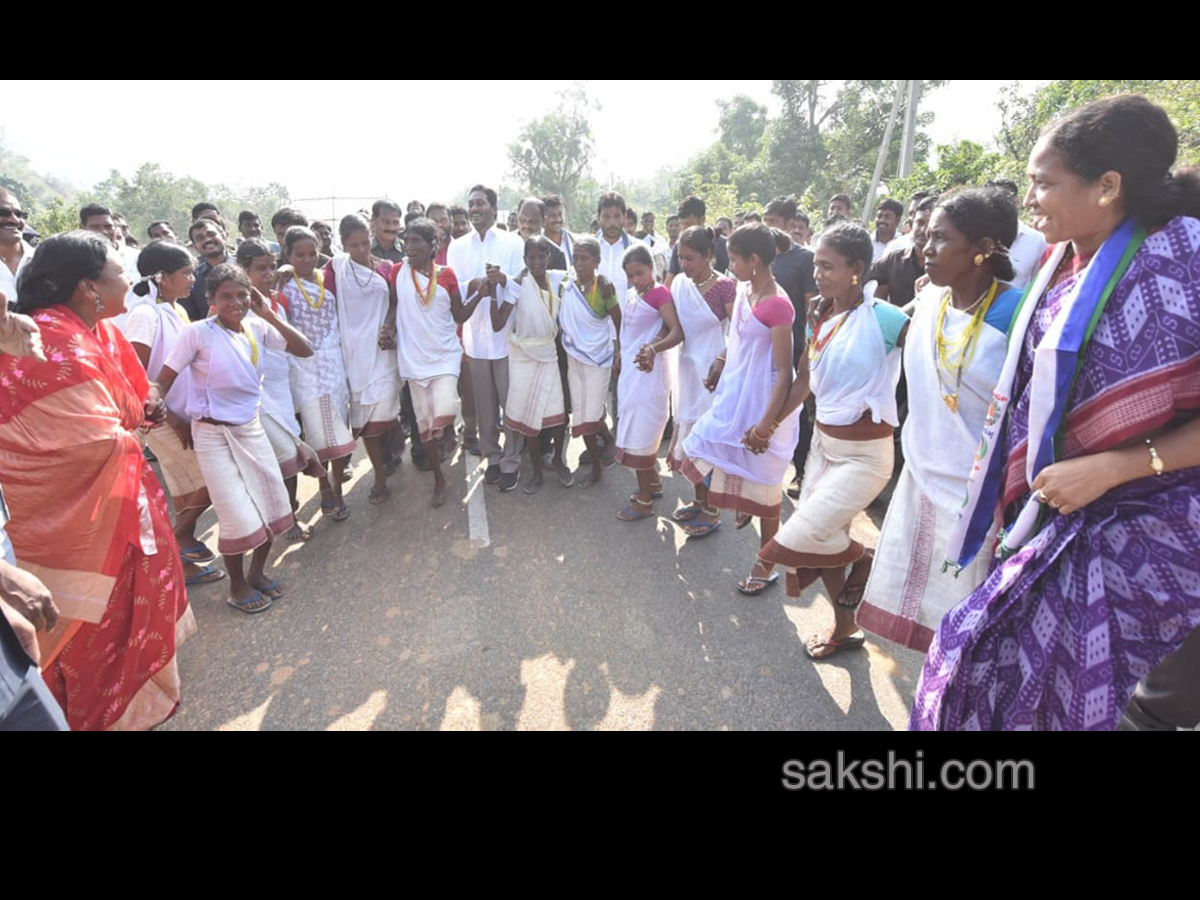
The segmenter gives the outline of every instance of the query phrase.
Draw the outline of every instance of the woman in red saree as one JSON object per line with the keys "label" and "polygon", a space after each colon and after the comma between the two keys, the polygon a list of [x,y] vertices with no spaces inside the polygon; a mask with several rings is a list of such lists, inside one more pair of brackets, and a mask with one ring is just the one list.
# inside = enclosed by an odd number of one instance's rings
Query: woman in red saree
{"label": "woman in red saree", "polygon": [[172,530],[164,494],[133,433],[148,419],[160,422],[165,412],[160,403],[147,405],[148,381],[133,349],[110,320],[123,312],[129,284],[119,257],[99,235],[73,232],[47,239],[22,275],[20,310],[32,316],[40,328],[47,362],[0,356],[0,471],[12,519],[11,536],[19,564],[48,585],[62,614],[54,631],[40,636],[43,676],[74,729],[145,729],[160,723],[174,713],[181,695],[175,648],[196,626],[186,599],[179,549]]}

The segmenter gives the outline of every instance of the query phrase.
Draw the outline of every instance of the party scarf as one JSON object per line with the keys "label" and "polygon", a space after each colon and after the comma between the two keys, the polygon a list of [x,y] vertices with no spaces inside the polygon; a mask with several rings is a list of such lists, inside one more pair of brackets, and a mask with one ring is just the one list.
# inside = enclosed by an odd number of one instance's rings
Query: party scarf
{"label": "party scarf", "polygon": [[[1026,464],[1027,483],[1031,484],[1040,470],[1054,461],[1061,447],[1069,396],[1083,359],[1082,353],[1112,293],[1148,233],[1127,219],[1103,244],[1063,303],[1060,311],[1035,350],[1030,393],[1028,449]],[[963,507],[950,537],[944,569],[954,567],[958,572],[977,555],[992,523],[1000,491],[1004,463],[997,450],[1012,397],[1012,389],[1025,341],[1025,336],[1039,301],[1057,270],[1068,247],[1066,242],[1058,244],[1022,297],[1008,335],[1008,351],[984,423],[982,436],[968,481]],[[1021,547],[1036,527],[1041,507],[1039,500],[1032,496],[1012,526],[1002,534],[1001,554],[1006,555]]]}

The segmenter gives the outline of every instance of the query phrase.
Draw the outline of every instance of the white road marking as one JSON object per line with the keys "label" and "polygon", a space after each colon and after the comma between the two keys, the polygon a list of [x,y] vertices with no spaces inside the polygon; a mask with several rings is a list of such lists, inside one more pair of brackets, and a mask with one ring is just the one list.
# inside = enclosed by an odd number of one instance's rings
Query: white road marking
{"label": "white road marking", "polygon": [[464,450],[462,454],[468,487],[466,501],[469,520],[469,537],[473,545],[481,549],[490,546],[490,535],[488,525],[483,478],[483,471],[479,464],[479,459],[469,454]]}

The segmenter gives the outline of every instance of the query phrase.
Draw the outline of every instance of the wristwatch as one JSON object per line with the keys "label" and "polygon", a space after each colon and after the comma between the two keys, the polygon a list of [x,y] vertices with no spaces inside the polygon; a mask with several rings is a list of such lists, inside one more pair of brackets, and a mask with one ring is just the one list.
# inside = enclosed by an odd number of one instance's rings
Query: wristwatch
{"label": "wristwatch", "polygon": [[1150,438],[1146,438],[1145,442],[1147,446],[1150,457],[1149,465],[1153,471],[1155,476],[1160,476],[1164,473],[1165,467]]}

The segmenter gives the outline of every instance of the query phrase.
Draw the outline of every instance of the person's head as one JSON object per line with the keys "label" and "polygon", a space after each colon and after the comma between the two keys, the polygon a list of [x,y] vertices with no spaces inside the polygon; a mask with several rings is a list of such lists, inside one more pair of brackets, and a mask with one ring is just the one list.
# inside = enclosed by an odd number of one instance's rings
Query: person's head
{"label": "person's head", "polygon": [[138,247],[137,242],[125,218],[119,213],[113,212],[113,218],[118,230],[118,235],[122,244],[127,246]]}
{"label": "person's head", "polygon": [[543,278],[548,267],[552,249],[552,245],[548,238],[540,234],[525,240],[524,251],[525,264],[531,274],[540,280]]}
{"label": "person's head", "polygon": [[516,211],[510,211],[508,214],[506,223],[508,231],[515,233],[519,231],[519,226],[518,215]]}
{"label": "person's head", "polygon": [[626,206],[624,198],[618,192],[607,192],[601,196],[598,202],[597,212],[600,230],[607,241],[612,243],[619,239],[625,224],[625,216]]}
{"label": "person's head", "polygon": [[518,208],[518,229],[521,237],[527,240],[541,234],[543,230],[545,214],[545,206],[542,200],[534,197],[524,199]]}
{"label": "person's head", "polygon": [[456,239],[469,233],[471,227],[470,222],[469,214],[466,208],[461,206],[450,206],[449,212],[450,216],[450,233],[451,239]]}
{"label": "person's head", "polygon": [[242,236],[247,239],[261,237],[262,233],[261,219],[256,212],[249,210],[243,210],[239,213],[238,220],[238,229]]}
{"label": "person's head", "polygon": [[625,231],[631,235],[636,235],[638,224],[638,219],[636,211],[631,207],[627,207],[625,214]]}
{"label": "person's head", "polygon": [[[157,287],[159,297],[166,301],[174,301],[190,295],[195,282],[193,257],[184,246],[170,241],[155,241],[139,252],[137,263],[138,272],[142,277],[151,276]],[[146,297],[149,293],[149,283],[141,281],[133,288],[136,295]]]}
{"label": "person's head", "polygon": [[233,263],[223,263],[210,270],[205,279],[205,287],[210,307],[214,308],[221,323],[233,330],[240,330],[243,321],[250,308],[251,284],[249,277],[242,267]]}
{"label": "person's head", "polygon": [[653,234],[655,229],[656,217],[653,212],[647,211],[642,214],[641,219],[642,229],[648,234]]}
{"label": "person's head", "polygon": [[188,235],[189,239],[194,249],[199,256],[213,258],[224,255],[225,251],[224,236],[216,223],[209,219],[198,219],[190,225]]}
{"label": "person's head", "polygon": [[197,218],[209,220],[215,223],[224,236],[228,234],[228,227],[225,221],[218,211],[214,209],[204,209]]}
{"label": "person's head", "polygon": [[915,212],[920,202],[933,193],[927,190],[921,190],[913,194],[910,198],[907,208],[906,217],[903,229],[906,233],[911,231],[914,223]]}
{"label": "person's head", "polygon": [[940,286],[955,284],[985,266],[992,278],[1007,281],[1015,275],[1008,253],[1008,248],[1016,238],[1018,217],[1016,203],[1011,194],[1000,188],[964,189],[945,196],[938,201],[930,219],[925,249],[926,271],[933,283]]}
{"label": "person's head", "polygon": [[887,199],[880,204],[876,219],[876,230],[879,241],[888,242],[894,238],[905,211],[903,205],[895,199]]}
{"label": "person's head", "polygon": [[13,192],[0,187],[0,244],[12,245],[20,242],[26,225],[27,214],[24,210],[17,196]]}
{"label": "person's head", "polygon": [[177,241],[177,238],[170,223],[165,220],[159,220],[151,223],[147,230],[148,235],[152,241]]}
{"label": "person's head", "polygon": [[806,246],[810,243],[812,235],[810,221],[807,215],[798,212],[790,231],[793,241],[800,246]]}
{"label": "person's head", "polygon": [[390,200],[380,199],[373,204],[371,214],[371,222],[376,239],[382,248],[387,249],[395,246],[395,242],[401,227],[401,211],[398,205]]}
{"label": "person's head", "polygon": [[563,198],[557,194],[550,194],[541,198],[545,210],[544,215],[543,227],[546,234],[558,240],[563,230],[565,220],[564,215],[565,211]]}
{"label": "person's head", "polygon": [[322,220],[317,220],[312,223],[311,228],[318,237],[320,241],[320,250],[327,255],[333,255],[332,236],[332,227],[326,222]]}
{"label": "person's head", "polygon": [[236,251],[236,261],[247,273],[252,285],[265,295],[274,288],[277,270],[276,256],[271,250],[269,245],[262,238],[249,238],[239,244]]}
{"label": "person's head", "polygon": [[675,244],[683,230],[680,218],[678,214],[673,214],[667,217],[666,227],[668,238],[671,244]]}
{"label": "person's head", "polygon": [[339,223],[339,234],[341,246],[354,262],[371,269],[371,240],[369,222],[356,214],[350,214],[343,217]]}
{"label": "person's head", "polygon": [[732,232],[729,237],[727,247],[730,263],[730,272],[740,281],[749,281],[764,270],[768,270],[776,255],[775,235],[769,227],[761,223],[747,223]]}
{"label": "person's head", "polygon": [[705,224],[706,212],[706,205],[704,199],[689,194],[678,206],[678,216],[681,225],[681,229]]}
{"label": "person's head", "polygon": [[431,219],[420,218],[416,220],[406,228],[403,240],[405,254],[409,265],[418,270],[424,270],[429,264],[438,249],[438,228]]}
{"label": "person's head", "polygon": [[424,218],[423,214],[417,211],[405,212],[404,221],[404,225],[406,229],[409,224],[419,219]]}
{"label": "person's head", "polygon": [[498,199],[496,191],[481,184],[477,184],[469,190],[467,204],[467,208],[471,225],[482,234],[495,224],[498,212]]}
{"label": "person's head", "polygon": [[219,216],[220,214],[219,208],[214,203],[203,201],[195,204],[191,210],[191,218],[194,221],[203,217],[205,213],[214,213]]}
{"label": "person's head", "polygon": [[794,226],[797,213],[797,204],[794,197],[779,196],[773,199],[766,205],[762,218],[763,223],[770,227],[782,229],[791,232]]}
{"label": "person's head", "polygon": [[824,220],[823,228],[827,229],[843,223],[848,224],[854,224],[844,215],[837,214],[830,216]]}
{"label": "person's head", "polygon": [[695,283],[702,282],[711,275],[711,262],[714,249],[714,231],[706,226],[692,226],[682,232],[677,243],[678,259],[681,269],[685,275]]}
{"label": "person's head", "polygon": [[634,244],[627,249],[622,258],[622,264],[628,283],[643,294],[655,285],[655,272],[652,258],[648,247],[643,244]]}
{"label": "person's head", "polygon": [[277,242],[282,250],[284,246],[288,230],[293,227],[308,228],[309,220],[305,215],[297,209],[285,207],[276,212],[272,217],[271,224]]}
{"label": "person's head", "polygon": [[[994,178],[986,181],[984,187],[1004,189],[1012,195],[1014,199],[1019,201],[1020,197],[1020,191],[1016,182],[1010,179],[998,178]],[[914,195],[914,200],[917,196],[918,195]]]}
{"label": "person's head", "polygon": [[1165,112],[1142,96],[1128,94],[1094,101],[1047,125],[1032,151],[1028,171],[1031,183],[1024,204],[1033,212],[1034,224],[1049,243],[1084,239],[1090,244],[1107,237],[1127,215],[1147,227],[1158,227],[1177,215],[1200,215],[1200,172],[1192,168],[1171,174],[1178,143],[1177,133]]}
{"label": "person's head", "polygon": [[793,248],[793,242],[789,234],[785,231],[775,228],[770,228],[775,239],[776,253],[776,257],[788,253]]}
{"label": "person's head", "polygon": [[830,299],[838,298],[851,299],[862,291],[864,275],[872,262],[874,247],[871,235],[862,227],[846,222],[839,222],[823,231],[814,250],[814,277],[821,296]]}
{"label": "person's head", "polygon": [[601,258],[601,249],[598,241],[591,235],[579,237],[573,244],[573,262],[577,278],[584,282],[590,282],[600,264]]}
{"label": "person's head", "polygon": [[119,249],[124,244],[110,209],[100,204],[88,204],[81,207],[79,216],[81,227],[86,230],[101,234],[108,239],[113,246]]}
{"label": "person's head", "polygon": [[743,214],[743,224],[750,223],[762,223],[763,219],[762,215],[755,211],[750,211]]}
{"label": "person's head", "polygon": [[733,230],[733,223],[731,218],[726,216],[720,216],[716,222],[716,230],[727,238],[729,237]]}
{"label": "person's head", "polygon": [[740,227],[745,221],[747,213],[745,210],[740,209],[735,211],[734,219],[733,221],[734,227]]}
{"label": "person's head", "polygon": [[431,202],[427,208],[427,218],[435,224],[438,234],[439,247],[447,246],[451,238],[451,220],[448,207],[442,202]]}
{"label": "person's head", "polygon": [[305,278],[311,277],[319,259],[319,247],[318,238],[312,230],[304,226],[293,226],[288,228],[284,235],[282,246],[285,258],[293,267],[298,275]]}
{"label": "person's head", "polygon": [[69,305],[88,321],[120,315],[125,311],[125,299],[130,286],[120,255],[108,237],[102,233],[79,230],[52,236],[40,242],[37,251],[23,269],[18,281],[19,311],[26,314],[57,304]]}
{"label": "person's head", "polygon": [[827,210],[827,216],[831,217],[839,215],[849,218],[851,210],[851,201],[848,195],[844,194],[838,194],[830,199]]}
{"label": "person's head", "polygon": [[924,264],[924,252],[928,238],[928,228],[933,210],[937,205],[939,198],[937,194],[930,193],[918,201],[912,217],[912,224],[910,236],[918,255],[919,260]]}
{"label": "person's head", "polygon": [[426,211],[425,207],[419,200],[411,200],[406,207],[406,212],[417,212],[423,215]]}

